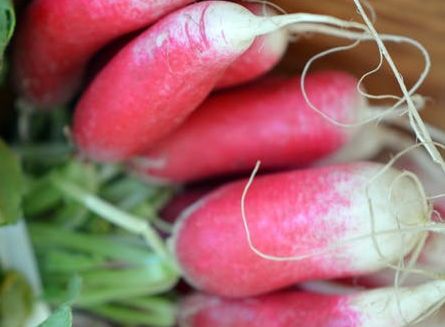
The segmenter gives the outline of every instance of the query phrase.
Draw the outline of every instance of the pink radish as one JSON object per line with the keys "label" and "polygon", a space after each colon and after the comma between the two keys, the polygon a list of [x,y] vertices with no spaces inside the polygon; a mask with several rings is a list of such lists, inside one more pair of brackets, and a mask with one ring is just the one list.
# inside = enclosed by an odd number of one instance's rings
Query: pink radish
{"label": "pink radish", "polygon": [[[257,37],[249,49],[230,65],[216,85],[217,88],[223,88],[237,85],[241,83],[250,81],[264,74],[273,68],[280,60],[283,56],[287,48],[288,42],[287,30],[283,29],[266,35]],[[237,3],[239,3],[247,8],[255,14],[259,16],[271,16],[278,13],[270,7],[259,4],[242,1]]]}
{"label": "pink radish", "polygon": [[282,31],[278,31],[266,36],[256,38],[251,47],[233,63],[228,68],[218,82],[215,88],[225,88],[248,82],[257,78],[271,70],[279,61],[282,57],[285,51],[287,43],[286,34]]}
{"label": "pink radish", "polygon": [[71,98],[80,84],[85,65],[93,54],[103,46],[117,37],[139,29],[152,23],[163,15],[191,2],[193,0],[148,1],[136,0],[93,1],[89,0],[33,0],[20,20],[14,47],[14,61],[13,66],[16,84],[20,93],[26,100],[38,106],[54,106],[65,102]]}
{"label": "pink radish", "polygon": [[413,288],[403,288],[397,289],[389,288],[346,295],[323,295],[306,292],[286,292],[276,293],[255,298],[237,299],[225,299],[214,296],[201,294],[194,295],[188,298],[183,302],[179,311],[178,320],[179,326],[196,327],[272,327],[293,327],[297,326],[312,327],[403,327],[422,319],[424,315],[444,301],[445,295],[445,281],[437,281]]}
{"label": "pink radish", "polygon": [[234,28],[226,18],[227,11],[242,10],[244,15],[247,9],[231,3],[208,1],[189,6],[166,17],[135,39],[118,53],[93,81],[82,97],[76,108],[74,120],[74,134],[75,140],[81,151],[90,158],[103,161],[115,161],[127,158],[157,141],[180,123],[208,94],[230,64],[245,51],[254,39],[238,39],[226,33]]}
{"label": "pink radish", "polygon": [[[327,121],[307,105],[299,88],[299,78],[283,78],[264,80],[246,87],[217,94],[209,97],[191,117],[175,131],[149,150],[134,165],[138,171],[152,179],[180,182],[187,182],[212,176],[251,170],[257,160],[261,160],[263,167],[268,169],[301,166],[312,162],[337,150],[350,138],[351,130],[336,126]],[[318,108],[327,114],[345,122],[355,122],[359,116],[360,109],[364,107],[364,101],[358,94],[356,88],[356,79],[344,72],[326,72],[316,73],[306,79],[306,91]]]}
{"label": "pink radish", "polygon": [[[27,9],[17,32],[14,55],[14,71],[16,84],[22,96],[29,102],[38,106],[47,107],[61,104],[69,100],[80,85],[86,64],[95,52],[115,38],[148,25],[167,13],[194,1],[188,0],[179,0],[151,3],[140,1],[121,0],[110,3],[103,1],[98,2],[77,0],[73,1],[35,0]],[[287,42],[285,33],[280,31],[257,40],[245,56],[241,58],[229,70],[219,85],[226,86],[253,79],[268,70],[280,59],[286,48]],[[255,12],[261,14],[264,6],[253,4],[247,4]],[[267,8],[265,12],[270,13],[273,11]]]}
{"label": "pink radish", "polygon": [[331,17],[306,14],[298,14],[267,17],[255,16],[245,8],[237,4],[221,1],[205,1],[187,7],[164,18],[121,50],[97,76],[86,91],[77,106],[74,121],[74,138],[81,152],[92,159],[102,161],[117,161],[127,159],[152,146],[176,127],[200,104],[214,87],[230,64],[242,54],[252,43],[255,37],[277,30],[282,26],[314,20],[318,23],[334,24],[344,27],[362,25],[337,20]]}
{"label": "pink radish", "polygon": [[184,212],[175,226],[172,243],[178,262],[187,281],[196,288],[224,296],[239,297],[259,294],[307,280],[335,278],[367,273],[381,269],[409,252],[422,236],[418,231],[401,233],[399,229],[410,228],[426,223],[428,209],[424,201],[423,190],[410,178],[400,178],[400,172],[391,168],[374,178],[383,166],[379,164],[362,162],[350,164],[275,174],[256,178],[245,200],[245,221],[241,215],[240,204],[246,181],[231,183],[212,192]]}
{"label": "pink radish", "polygon": [[[229,66],[217,84],[215,88],[224,88],[244,83],[252,80],[266,73],[274,67],[280,60],[283,56],[287,48],[288,40],[287,30],[284,29],[262,36],[257,37],[251,46],[238,58]],[[92,64],[87,74],[91,76],[96,73],[127,43],[136,36],[133,33],[112,43],[99,52],[97,56],[93,59]],[[276,11],[266,6],[254,3],[250,3],[241,1],[240,4],[244,6],[257,15],[275,15]]]}

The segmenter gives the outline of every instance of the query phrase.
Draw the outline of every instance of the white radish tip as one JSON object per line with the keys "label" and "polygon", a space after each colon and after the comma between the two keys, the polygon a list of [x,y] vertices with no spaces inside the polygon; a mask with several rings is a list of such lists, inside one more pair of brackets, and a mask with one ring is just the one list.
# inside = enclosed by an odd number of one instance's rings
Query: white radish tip
{"label": "white radish tip", "polygon": [[[366,187],[366,196],[368,200],[372,230],[377,234],[373,236],[374,246],[382,259],[387,258],[387,252],[389,261],[393,255],[398,253],[402,256],[409,253],[422,238],[424,233],[418,231],[415,227],[421,227],[430,221],[431,210],[423,188],[419,181],[414,174],[407,172],[401,172],[387,165],[376,171],[369,171],[370,177]],[[391,230],[394,232],[384,233]]]}
{"label": "white radish tip", "polygon": [[221,39],[221,33],[224,41],[232,48],[241,52],[248,49],[257,35],[255,27],[262,20],[244,7],[235,3],[220,1],[222,2],[214,2],[210,4],[206,13],[206,32],[209,36],[213,33],[215,38]]}
{"label": "white radish tip", "polygon": [[[265,48],[266,48],[278,57],[281,57],[285,52],[287,48],[289,41],[289,32],[285,29],[280,29],[276,31],[266,35],[265,38]],[[267,3],[247,2],[245,1],[240,3],[250,10],[254,15],[259,16],[266,17],[275,16],[279,14],[279,12],[272,3]]]}
{"label": "white radish tip", "polygon": [[279,57],[283,56],[287,49],[289,37],[286,31],[287,30],[282,29],[277,31],[270,34],[266,35],[266,48],[278,57]]}
{"label": "white radish tip", "polygon": [[396,327],[407,326],[420,320],[424,319],[438,309],[445,300],[445,280],[431,282],[412,288],[388,288],[365,292],[352,297],[351,306],[361,314],[362,318],[362,322],[361,327],[389,326]]}

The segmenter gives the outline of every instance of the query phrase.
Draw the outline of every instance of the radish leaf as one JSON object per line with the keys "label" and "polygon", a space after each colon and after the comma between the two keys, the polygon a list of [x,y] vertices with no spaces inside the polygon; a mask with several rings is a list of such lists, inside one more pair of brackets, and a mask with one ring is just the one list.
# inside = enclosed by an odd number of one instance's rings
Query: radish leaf
{"label": "radish leaf", "polygon": [[5,50],[12,36],[15,26],[15,14],[12,1],[10,0],[0,0],[0,73],[3,71],[4,55]]}
{"label": "radish leaf", "polygon": [[0,138],[0,226],[16,222],[21,216],[21,202],[24,189],[24,180],[18,158],[14,154]]}
{"label": "radish leaf", "polygon": [[71,327],[72,325],[72,313],[70,307],[67,305],[63,305],[57,309],[48,319],[38,326],[41,327]]}

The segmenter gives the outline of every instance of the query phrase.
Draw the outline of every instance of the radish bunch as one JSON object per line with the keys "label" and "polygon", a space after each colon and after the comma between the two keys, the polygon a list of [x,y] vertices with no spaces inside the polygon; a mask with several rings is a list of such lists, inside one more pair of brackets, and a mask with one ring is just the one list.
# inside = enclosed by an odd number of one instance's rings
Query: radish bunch
{"label": "radish bunch", "polygon": [[[27,8],[15,42],[13,70],[18,92],[32,106],[46,108],[64,103],[73,98],[82,84],[87,63],[100,48],[133,31],[136,35],[115,54],[84,89],[75,104],[72,135],[80,156],[95,161],[124,163],[142,178],[170,183],[196,182],[211,178],[238,177],[250,171],[259,159],[269,174],[252,179],[239,179],[216,188],[182,211],[175,223],[167,250],[149,225],[117,211],[61,181],[56,186],[100,215],[109,216],[109,220],[139,234],[196,289],[214,295],[197,295],[185,301],[178,313],[179,324],[186,326],[317,326],[368,327],[401,326],[418,320],[427,311],[443,301],[445,294],[443,282],[436,281],[410,289],[381,289],[349,296],[327,296],[293,290],[281,291],[307,280],[346,278],[373,273],[396,265],[421,245],[431,224],[431,210],[422,187],[413,175],[379,164],[366,161],[310,168],[351,141],[356,131],[338,125],[356,125],[370,117],[364,95],[357,90],[357,80],[347,73],[336,71],[318,72],[306,78],[263,76],[276,65],[286,50],[289,34],[285,27],[361,39],[369,39],[371,34],[364,25],[315,14],[274,15],[273,11],[262,5],[245,5],[223,1],[203,1],[188,5],[191,1],[77,1],[34,0]],[[342,123],[334,126],[326,117]]]}

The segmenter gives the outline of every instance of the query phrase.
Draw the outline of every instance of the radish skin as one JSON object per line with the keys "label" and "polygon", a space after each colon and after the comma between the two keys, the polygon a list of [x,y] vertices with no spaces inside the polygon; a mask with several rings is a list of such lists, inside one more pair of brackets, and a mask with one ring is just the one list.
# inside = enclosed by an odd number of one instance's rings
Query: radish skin
{"label": "radish skin", "polygon": [[[277,31],[266,35],[257,37],[249,49],[233,62],[228,68],[217,84],[215,88],[226,88],[250,81],[255,79],[271,70],[282,58],[287,48],[288,42],[288,33],[284,28]],[[275,10],[267,6],[261,4],[241,2],[240,4],[247,8],[256,15],[261,16],[270,16],[278,14]]]}
{"label": "radish skin", "polygon": [[[240,201],[247,181],[232,183],[213,191],[184,212],[176,224],[173,235],[172,246],[184,277],[195,288],[223,296],[236,297],[256,295],[307,280],[338,278],[377,271],[408,253],[424,234],[417,232],[400,233],[398,229],[422,225],[428,220],[426,204],[422,201],[423,192],[415,182],[407,178],[398,178],[399,172],[393,169],[388,170],[369,185],[369,199],[365,191],[370,179],[384,166],[374,163],[361,162],[329,167],[280,173],[256,178],[245,200],[246,227],[241,216]],[[393,201],[387,196],[393,186]],[[372,205],[373,213],[371,217],[368,199]],[[374,230],[375,238],[369,236]],[[252,243],[248,243],[248,234]],[[392,184],[397,178],[397,185]]]}
{"label": "radish skin", "polygon": [[445,320],[445,308],[442,308],[439,312],[435,313],[430,317],[426,320],[421,322],[421,323],[414,325],[414,327],[443,327],[443,324]]}
{"label": "radish skin", "polygon": [[[210,96],[191,116],[184,124],[134,161],[133,166],[141,175],[153,180],[175,182],[188,182],[214,176],[250,171],[258,159],[264,168],[271,169],[295,167],[306,165],[332,153],[346,143],[353,133],[353,129],[346,129],[333,125],[311,109],[305,101],[299,88],[299,77],[289,78],[282,77],[269,79],[244,87]],[[364,99],[360,97],[356,89],[356,79],[348,74],[334,71],[327,71],[314,74],[308,77],[306,83],[307,92],[319,108],[324,112],[340,120],[352,122],[357,120],[364,105]]]}
{"label": "radish skin", "polygon": [[186,7],[164,18],[120,51],[92,82],[77,106],[74,119],[74,138],[80,150],[85,156],[98,161],[123,161],[149,148],[179,125],[206,97],[215,86],[224,72],[253,42],[256,36],[270,33],[289,25],[311,22],[334,25],[338,28],[363,28],[362,24],[347,22],[328,16],[309,14],[294,14],[265,17],[258,17],[242,6],[224,1],[205,1]]}
{"label": "radish skin", "polygon": [[[430,277],[435,275],[439,276],[445,271],[445,261],[443,253],[445,246],[445,235],[438,233],[430,233],[421,252],[417,262],[413,267],[409,267],[409,269],[414,269],[419,272],[422,271],[426,273],[426,275],[414,272],[407,272],[407,277],[400,283],[404,286],[411,286],[418,285],[432,279]],[[385,269],[372,274],[353,278],[352,281],[347,281],[347,283],[351,283],[354,285],[361,285],[367,287],[384,287],[394,285],[396,274],[396,270],[392,269]]]}
{"label": "radish skin", "polygon": [[319,327],[404,327],[422,317],[430,309],[444,300],[445,294],[445,285],[443,281],[437,281],[413,288],[403,288],[397,289],[389,288],[346,295],[324,295],[307,292],[284,292],[244,299],[225,299],[209,295],[198,294],[187,298],[182,304],[179,311],[178,320],[179,326],[196,327],[252,327],[292,327],[296,326]]}
{"label": "radish skin", "polygon": [[288,40],[287,36],[284,30],[282,30],[263,36],[257,37],[251,47],[233,63],[227,69],[217,84],[215,88],[220,89],[234,86],[251,81],[265,74],[275,67],[282,58],[287,48]]}
{"label": "radish skin", "polygon": [[[263,36],[256,37],[252,45],[229,66],[215,86],[216,89],[222,89],[246,83],[260,77],[273,69],[283,56],[287,48],[288,42],[288,36],[285,28]],[[86,77],[87,81],[92,79],[96,73],[100,71],[111,59],[121,49],[135,37],[135,32],[130,35],[127,35],[123,38],[117,40],[101,50],[98,54],[92,61],[87,70]],[[244,6],[257,15],[267,14],[271,15],[277,13],[268,7],[266,12],[264,12],[264,6],[256,4],[249,4]]]}
{"label": "radish skin", "polygon": [[99,0],[33,0],[26,10],[16,31],[13,58],[13,72],[16,85],[21,96],[29,102],[37,106],[46,107],[62,104],[68,101],[74,94],[80,85],[86,64],[93,54],[109,42],[120,36],[147,26],[166,14],[193,1],[191,0],[150,1],[118,0],[111,1]]}
{"label": "radish skin", "polygon": [[192,5],[177,11],[161,20],[122,49],[96,77],[84,93],[75,110],[73,133],[76,143],[83,155],[98,161],[119,161],[133,156],[145,148],[149,147],[181,123],[189,113],[201,103],[214,87],[228,66],[250,46],[255,35],[246,36],[236,32],[239,22],[253,15],[246,9],[234,3],[207,1]]}

